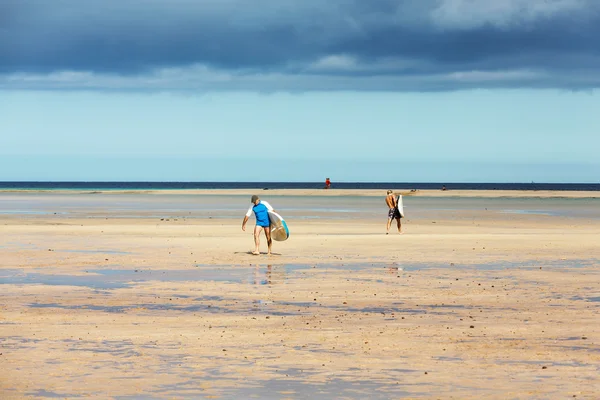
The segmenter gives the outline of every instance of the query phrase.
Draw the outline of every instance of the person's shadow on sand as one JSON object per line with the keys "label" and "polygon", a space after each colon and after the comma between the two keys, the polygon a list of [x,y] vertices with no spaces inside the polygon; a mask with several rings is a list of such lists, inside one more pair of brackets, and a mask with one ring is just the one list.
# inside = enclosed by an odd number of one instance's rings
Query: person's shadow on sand
{"label": "person's shadow on sand", "polygon": [[[267,255],[267,253],[265,252],[260,252],[260,254],[255,254],[251,251],[246,251],[248,252],[234,252],[234,254],[241,254],[258,255]],[[274,256],[281,256],[281,254],[279,253],[272,252],[271,255]]]}

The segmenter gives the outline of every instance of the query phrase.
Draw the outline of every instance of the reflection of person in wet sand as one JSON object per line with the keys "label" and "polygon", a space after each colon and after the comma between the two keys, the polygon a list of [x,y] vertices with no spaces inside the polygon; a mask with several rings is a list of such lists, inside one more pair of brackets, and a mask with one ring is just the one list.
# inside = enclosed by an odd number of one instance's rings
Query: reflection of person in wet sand
{"label": "reflection of person in wet sand", "polygon": [[277,266],[267,265],[265,273],[265,279],[261,279],[261,267],[258,265],[256,265],[253,272],[254,279],[253,281],[254,285],[277,284],[283,283],[285,279],[285,270],[282,266]]}
{"label": "reflection of person in wet sand", "polygon": [[265,201],[261,201],[257,195],[253,195],[251,199],[252,204],[248,210],[242,222],[242,230],[245,231],[245,226],[253,211],[256,219],[256,224],[254,230],[254,234],[255,250],[251,253],[255,255],[260,255],[259,247],[260,245],[260,233],[264,230],[268,246],[268,253],[270,256],[271,252],[272,242],[270,232],[270,222],[268,214],[269,211],[273,211],[273,209],[269,203]]}
{"label": "reflection of person in wet sand", "polygon": [[390,227],[393,219],[396,219],[397,221],[398,232],[402,234],[401,225],[401,216],[399,211],[397,207],[398,206],[396,198],[393,194],[392,190],[387,190],[386,203],[389,208],[388,214],[387,229],[386,234],[389,234]]}

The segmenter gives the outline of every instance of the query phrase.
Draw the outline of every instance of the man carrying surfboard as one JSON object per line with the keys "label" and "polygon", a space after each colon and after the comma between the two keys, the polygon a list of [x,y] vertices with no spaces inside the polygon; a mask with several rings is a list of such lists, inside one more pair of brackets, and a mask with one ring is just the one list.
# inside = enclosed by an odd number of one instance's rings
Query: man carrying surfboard
{"label": "man carrying surfboard", "polygon": [[398,208],[398,204],[396,198],[393,194],[392,190],[387,190],[386,203],[389,208],[388,215],[387,228],[386,235],[389,234],[390,227],[393,219],[397,220],[398,233],[402,233],[401,226],[401,219],[402,217]]}
{"label": "man carrying surfboard", "polygon": [[251,253],[255,255],[260,255],[259,247],[260,245],[260,234],[262,230],[264,230],[268,246],[268,255],[271,255],[272,238],[271,240],[270,222],[268,214],[269,211],[273,211],[273,209],[269,203],[265,201],[261,201],[257,195],[253,195],[250,202],[252,203],[245,216],[242,223],[242,230],[245,231],[245,226],[250,216],[254,212],[256,220],[256,224],[254,230],[255,251]]}

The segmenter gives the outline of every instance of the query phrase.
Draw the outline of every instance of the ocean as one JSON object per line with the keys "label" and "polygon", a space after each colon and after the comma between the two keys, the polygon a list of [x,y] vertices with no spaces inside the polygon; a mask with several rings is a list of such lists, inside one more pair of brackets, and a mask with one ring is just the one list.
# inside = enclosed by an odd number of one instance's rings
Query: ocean
{"label": "ocean", "polygon": [[[11,189],[50,190],[54,189],[67,190],[163,190],[186,189],[316,189],[324,188],[324,182],[176,182],[35,182],[31,181],[25,182],[8,182],[0,182],[0,189]],[[522,190],[533,191],[540,190],[563,191],[600,191],[600,183],[464,183],[422,182],[338,182],[332,181],[332,189],[388,189],[395,188],[424,190],[429,189],[441,189],[444,184],[448,190]]]}
{"label": "ocean", "polygon": [[[17,193],[0,192],[0,216],[70,218],[109,219],[120,218],[182,219],[230,219],[242,218],[250,205],[250,195],[237,193],[212,195],[170,192],[160,195],[137,193],[104,193],[100,195],[93,191],[87,192],[51,191],[45,192],[29,191]],[[589,219],[600,219],[600,198],[527,198],[445,197],[419,197],[407,196],[403,201],[408,220],[460,219],[475,212],[485,212],[510,221],[512,215],[521,214],[543,217],[564,217]],[[261,196],[270,202],[288,221],[303,220],[370,220],[376,218],[386,219],[388,210],[384,202],[385,192],[378,196],[313,196],[279,195],[260,192]]]}

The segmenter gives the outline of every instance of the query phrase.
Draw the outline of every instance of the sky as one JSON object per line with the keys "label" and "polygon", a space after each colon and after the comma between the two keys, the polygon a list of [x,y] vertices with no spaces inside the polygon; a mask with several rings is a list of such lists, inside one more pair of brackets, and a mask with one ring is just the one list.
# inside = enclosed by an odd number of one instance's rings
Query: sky
{"label": "sky", "polygon": [[73,0],[4,0],[0,2],[0,180],[151,181],[322,181],[329,176],[333,181],[448,182],[600,182],[600,5],[596,0],[260,0],[105,0],[96,3]]}

